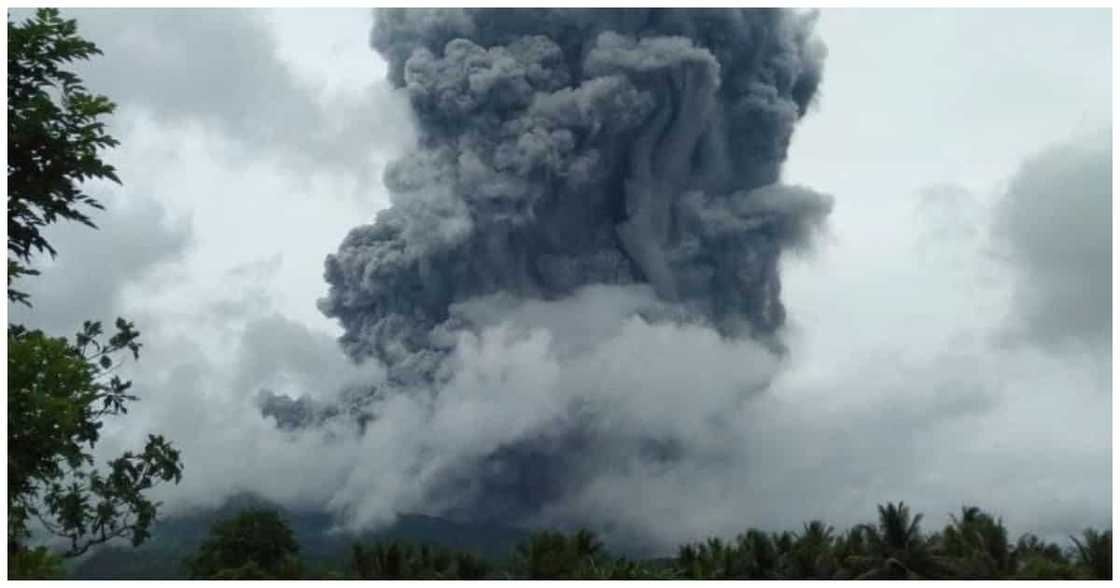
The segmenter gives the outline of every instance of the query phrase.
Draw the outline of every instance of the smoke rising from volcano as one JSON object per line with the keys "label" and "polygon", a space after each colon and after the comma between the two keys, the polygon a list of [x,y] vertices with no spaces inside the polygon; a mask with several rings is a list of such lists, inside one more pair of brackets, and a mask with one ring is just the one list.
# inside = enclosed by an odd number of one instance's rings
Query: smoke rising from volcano
{"label": "smoke rising from volcano", "polygon": [[387,10],[379,12],[371,41],[389,62],[391,81],[409,93],[419,128],[419,148],[393,165],[384,176],[394,202],[373,224],[354,229],[326,266],[331,290],[321,309],[343,321],[347,352],[357,358],[374,356],[408,375],[426,375],[435,365],[433,331],[448,321],[453,303],[499,292],[525,298],[558,299],[586,284],[651,283],[658,296],[710,321],[726,334],[771,334],[783,321],[776,262],[783,247],[802,242],[809,226],[827,214],[829,199],[808,190],[775,186],[795,123],[809,106],[820,78],[823,47],[810,37],[812,19],[785,11],[729,10]]}
{"label": "smoke rising from volcano", "polygon": [[[811,105],[821,77],[824,48],[812,35],[814,15],[782,10],[388,9],[377,11],[371,44],[388,61],[390,82],[409,94],[417,128],[417,147],[387,169],[384,178],[393,202],[372,224],[354,228],[325,266],[330,291],[319,307],[344,326],[343,348],[356,361],[374,360],[387,366],[387,377],[374,394],[372,430],[397,459],[407,461],[408,494],[446,511],[510,517],[538,514],[604,471],[634,461],[668,466],[701,453],[718,460],[722,412],[765,385],[777,359],[778,331],[785,319],[778,268],[781,251],[805,245],[832,205],[830,198],[809,189],[777,184],[795,124]],[[358,473],[352,492],[377,492]]]}

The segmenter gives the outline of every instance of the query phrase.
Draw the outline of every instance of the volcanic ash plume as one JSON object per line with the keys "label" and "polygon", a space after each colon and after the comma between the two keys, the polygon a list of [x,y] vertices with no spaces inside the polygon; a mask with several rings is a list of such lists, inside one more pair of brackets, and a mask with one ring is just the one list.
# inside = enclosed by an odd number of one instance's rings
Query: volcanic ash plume
{"label": "volcanic ash plume", "polygon": [[[568,415],[525,424],[523,432],[476,446],[471,457],[515,478],[520,467],[531,467],[534,479],[578,479],[587,464],[571,457],[593,440],[604,454],[628,451],[594,433],[604,411],[626,412],[626,400],[604,405],[603,370],[626,363],[603,358],[647,349],[654,357],[662,334],[667,343],[690,340],[717,355],[752,346],[762,364],[773,358],[756,341],[774,349],[784,317],[777,266],[783,249],[804,245],[832,206],[828,197],[808,189],[777,184],[795,123],[806,113],[820,82],[824,48],[812,35],[813,15],[783,10],[390,9],[377,11],[371,44],[388,61],[390,82],[408,94],[415,116],[419,145],[384,173],[393,202],[372,224],[354,228],[325,266],[330,295],[320,302],[322,311],[343,324],[343,347],[354,360],[376,359],[389,370],[384,394],[426,398],[429,424],[439,420],[438,412],[485,357],[490,345],[536,345],[558,372],[522,382],[522,395],[552,394],[526,410]],[[688,445],[653,421],[634,446],[661,461],[683,459]],[[766,377],[742,377],[733,369],[708,388],[744,391],[766,385]],[[480,421],[507,418],[497,396],[479,405]],[[662,359],[681,374],[706,367],[703,357],[687,365],[667,351]],[[521,325],[528,334],[518,339],[509,325]]]}

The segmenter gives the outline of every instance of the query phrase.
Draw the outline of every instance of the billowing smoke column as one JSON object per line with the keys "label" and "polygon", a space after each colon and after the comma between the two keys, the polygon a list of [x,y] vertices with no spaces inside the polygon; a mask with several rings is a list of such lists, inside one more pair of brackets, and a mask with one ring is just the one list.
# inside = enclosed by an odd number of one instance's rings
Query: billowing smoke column
{"label": "billowing smoke column", "polygon": [[[812,35],[813,15],[783,10],[737,9],[390,9],[377,11],[371,43],[389,63],[389,81],[409,94],[418,129],[418,147],[387,169],[384,178],[393,202],[372,224],[354,228],[325,266],[330,292],[320,303],[323,313],[341,320],[345,352],[358,361],[374,358],[388,368],[387,390],[440,395],[462,362],[451,362],[461,334],[479,329],[482,318],[538,300],[542,304],[576,298],[600,286],[623,287],[648,295],[629,310],[647,320],[701,326],[728,340],[752,339],[777,347],[776,331],[784,322],[777,262],[783,249],[802,245],[831,208],[830,198],[807,189],[776,184],[795,124],[808,110],[820,82],[824,48]],[[551,436],[544,450],[538,436],[499,445],[485,460],[503,462],[503,476],[523,465],[533,472],[513,483],[523,495],[558,486],[550,478],[578,479],[571,455],[590,441],[582,424]],[[642,450],[670,460],[677,450],[652,432]],[[480,300],[494,301],[487,312],[469,311]]]}

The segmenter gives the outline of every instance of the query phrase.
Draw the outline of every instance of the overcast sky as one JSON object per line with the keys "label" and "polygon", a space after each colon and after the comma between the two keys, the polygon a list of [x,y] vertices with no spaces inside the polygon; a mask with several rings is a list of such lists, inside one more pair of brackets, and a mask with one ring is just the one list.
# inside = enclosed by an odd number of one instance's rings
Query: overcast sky
{"label": "overcast sky", "polygon": [[[791,528],[815,516],[843,526],[873,517],[875,503],[904,499],[937,527],[963,504],[976,504],[1001,514],[1014,534],[1030,530],[1058,538],[1088,525],[1109,526],[1111,514],[1111,33],[1107,10],[896,10],[823,10],[816,30],[829,49],[818,103],[797,128],[783,180],[834,195],[835,207],[817,247],[783,262],[790,356],[768,393],[758,400],[744,442],[752,443],[740,481],[753,483],[749,506],[730,514],[690,502],[686,532],[733,532],[748,525]],[[259,390],[317,396],[376,371],[376,366],[350,367],[333,341],[342,331],[315,308],[326,292],[322,262],[354,225],[369,222],[388,202],[380,171],[413,140],[407,102],[384,82],[385,64],[367,45],[373,16],[365,9],[326,10],[156,11],[63,10],[106,53],[81,69],[88,87],[119,102],[111,131],[123,144],[108,154],[125,186],[90,186],[110,210],[95,217],[102,229],[59,227],[50,232],[60,257],[25,285],[36,304],[33,312],[9,307],[12,319],[71,334],[84,318],[135,319],[146,347],[131,373],[143,400],[127,418],[109,426],[106,455],[159,430],[184,449],[184,483],[165,493],[169,509],[216,502],[225,492],[248,487],[293,504],[339,500],[325,485],[306,482],[364,466],[375,447],[328,448],[278,432],[254,407]],[[647,501],[680,501],[668,485]]]}

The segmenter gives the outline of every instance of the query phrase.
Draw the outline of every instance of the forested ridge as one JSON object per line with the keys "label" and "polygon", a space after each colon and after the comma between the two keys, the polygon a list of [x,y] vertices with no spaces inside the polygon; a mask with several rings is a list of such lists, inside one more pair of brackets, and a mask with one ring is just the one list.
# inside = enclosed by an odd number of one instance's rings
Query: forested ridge
{"label": "forested ridge", "polygon": [[735,538],[718,537],[679,546],[676,553],[657,558],[626,557],[591,531],[562,532],[554,530],[524,531],[511,527],[457,523],[431,517],[403,517],[393,528],[374,534],[325,540],[330,523],[326,516],[286,512],[261,501],[242,499],[208,515],[197,515],[193,527],[210,531],[190,531],[190,519],[178,519],[170,531],[155,530],[155,538],[139,550],[113,546],[79,563],[68,574],[75,578],[388,579],[1111,579],[1111,530],[1088,529],[1060,544],[1028,532],[1014,539],[1001,518],[977,507],[965,506],[941,529],[924,529],[922,516],[903,503],[880,505],[869,521],[841,530],[817,519],[803,524],[800,529],[775,531],[747,528]]}

